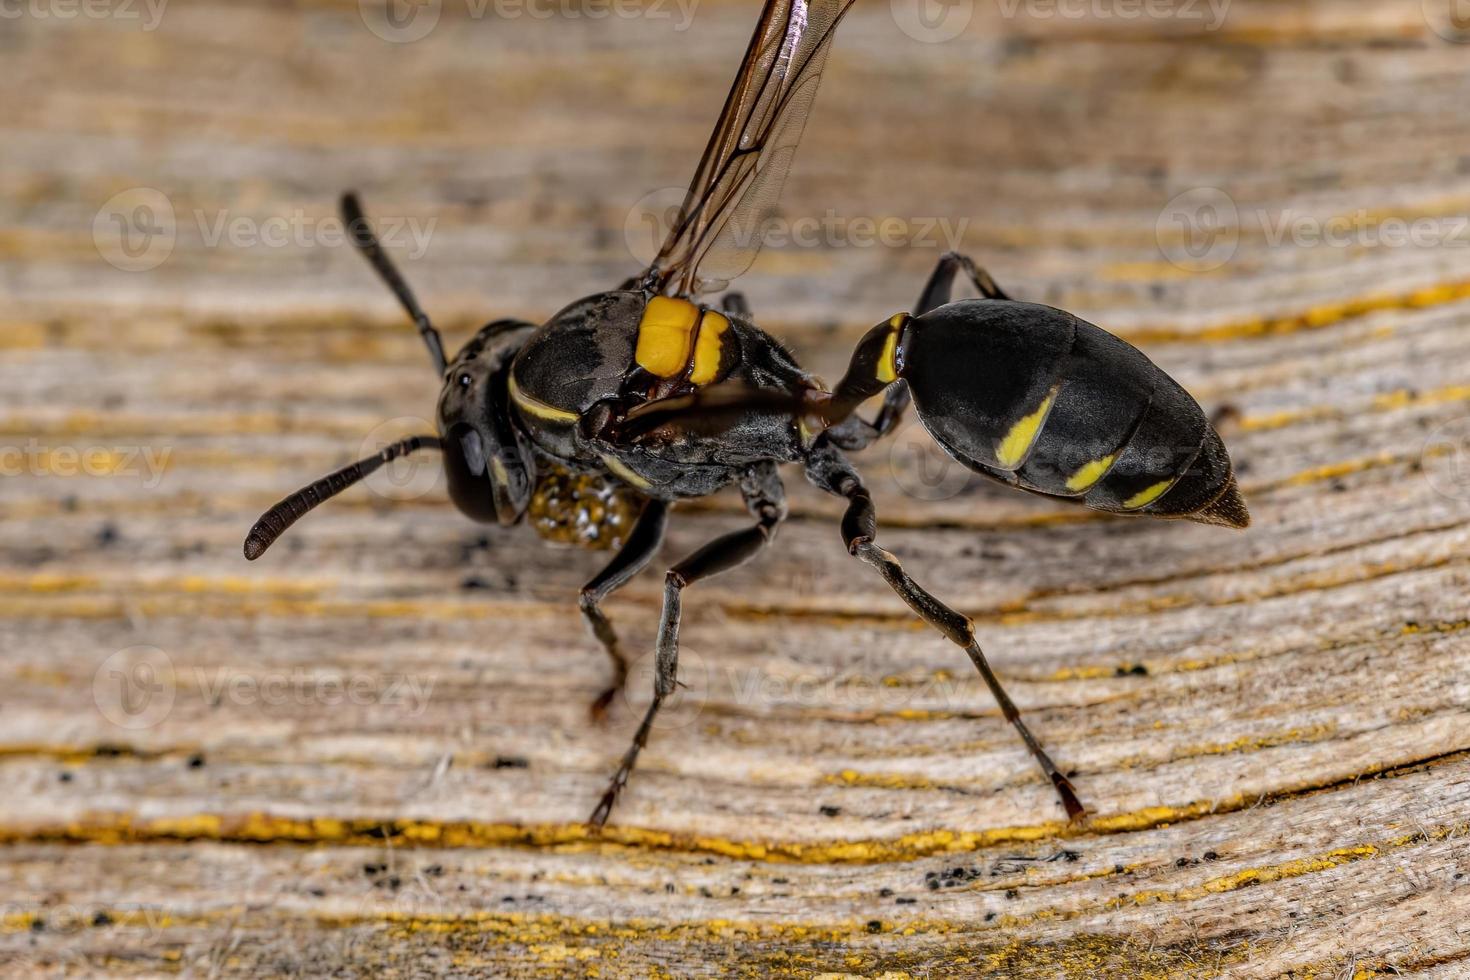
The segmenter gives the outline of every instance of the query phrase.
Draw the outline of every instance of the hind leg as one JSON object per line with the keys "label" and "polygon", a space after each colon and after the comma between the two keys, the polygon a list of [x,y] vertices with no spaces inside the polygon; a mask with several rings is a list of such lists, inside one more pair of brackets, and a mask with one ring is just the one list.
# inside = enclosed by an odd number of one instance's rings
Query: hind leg
{"label": "hind leg", "polygon": [[876,512],[870,496],[856,471],[837,448],[819,441],[806,463],[808,479],[821,490],[848,499],[848,508],[842,522],[843,537],[850,553],[876,570],[915,613],[965,651],[985,681],[1006,719],[1015,729],[1055,789],[1070,820],[1080,819],[1086,813],[1073,787],[1033,735],[991,668],[976,640],[969,618],[953,610],[916,583],[904,570],[897,558],[876,545],[877,521]]}

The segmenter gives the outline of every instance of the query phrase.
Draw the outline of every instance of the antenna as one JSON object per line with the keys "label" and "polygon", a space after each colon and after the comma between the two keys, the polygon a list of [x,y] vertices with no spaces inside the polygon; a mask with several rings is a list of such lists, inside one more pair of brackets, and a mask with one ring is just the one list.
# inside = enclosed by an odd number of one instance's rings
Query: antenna
{"label": "antenna", "polygon": [[253,526],[244,543],[244,556],[252,561],[259,557],[292,525],[311,510],[362,480],[386,463],[421,449],[442,449],[441,440],[435,436],[414,436],[388,446],[376,455],[356,462],[317,481],[289,496],[268,510]]}
{"label": "antenna", "polygon": [[442,375],[447,364],[440,336],[419,304],[415,296],[383,249],[365,217],[355,193],[348,192],[342,195],[340,204],[341,216],[355,246],[364,256],[387,285],[413,320],[428,349],[437,371]]}

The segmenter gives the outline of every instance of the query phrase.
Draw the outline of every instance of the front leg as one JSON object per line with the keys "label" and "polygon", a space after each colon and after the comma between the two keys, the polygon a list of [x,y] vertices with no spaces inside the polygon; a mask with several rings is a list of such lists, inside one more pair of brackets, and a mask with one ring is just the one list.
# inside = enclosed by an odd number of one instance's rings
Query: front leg
{"label": "front leg", "polygon": [[613,697],[623,688],[628,672],[628,661],[622,651],[614,628],[599,606],[602,601],[645,568],[659,548],[665,535],[669,505],[661,500],[649,500],[625,543],[605,568],[581,589],[579,598],[580,610],[587,626],[614,664],[614,680],[592,704],[590,711],[594,720],[602,720]]}
{"label": "front leg", "polygon": [[752,467],[741,476],[741,488],[747,508],[757,521],[753,527],[722,536],[674,566],[667,574],[662,615],[657,641],[653,698],[628,750],[589,820],[591,827],[600,828],[605,824],[647,741],[656,715],[662,704],[673,692],[677,681],[678,639],[681,617],[682,591],[691,584],[743,564],[761,552],[774,538],[777,527],[787,514],[783,488],[774,463],[761,463]]}

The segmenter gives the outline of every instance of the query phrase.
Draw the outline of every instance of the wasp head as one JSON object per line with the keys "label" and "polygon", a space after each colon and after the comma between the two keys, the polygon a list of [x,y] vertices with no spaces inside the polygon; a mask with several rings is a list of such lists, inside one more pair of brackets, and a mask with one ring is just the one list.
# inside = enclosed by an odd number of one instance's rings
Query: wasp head
{"label": "wasp head", "polygon": [[449,363],[438,407],[439,423],[449,495],[458,509],[473,520],[510,526],[521,520],[531,500],[535,476],[535,461],[529,443],[511,419],[508,389],[509,370],[513,359],[535,327],[522,321],[498,320],[484,327]]}

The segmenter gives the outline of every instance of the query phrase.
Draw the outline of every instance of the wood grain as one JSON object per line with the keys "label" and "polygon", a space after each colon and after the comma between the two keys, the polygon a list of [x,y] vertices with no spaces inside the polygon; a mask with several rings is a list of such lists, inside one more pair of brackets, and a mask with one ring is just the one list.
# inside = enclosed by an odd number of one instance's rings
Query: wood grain
{"label": "wood grain", "polygon": [[[844,28],[783,207],[821,230],[817,244],[768,248],[742,285],[761,320],[831,378],[865,328],[908,304],[944,245],[938,219],[1016,296],[1064,306],[1135,341],[1210,407],[1234,406],[1226,432],[1256,524],[1249,531],[1107,519],[1011,493],[947,469],[914,427],[862,456],[892,549],[919,579],[972,616],[992,661],[1095,815],[1072,827],[966,662],[840,547],[834,505],[790,477],[794,513],[772,554],[687,596],[682,690],[605,835],[582,826],[648,697],[647,660],[604,728],[585,716],[609,669],[577,619],[574,596],[601,556],[542,547],[528,531],[475,528],[452,511],[430,461],[324,506],[256,565],[239,557],[244,530],[276,498],[394,434],[430,424],[436,388],[416,338],[359,260],[328,240],[335,194],[353,185],[380,220],[424,223],[399,248],[410,278],[454,344],[494,315],[541,317],[636,268],[624,230],[639,199],[686,180],[755,14],[752,4],[706,0],[692,10],[594,18],[576,4],[550,18],[448,2],[423,41],[386,43],[347,1],[168,5],[154,30],[123,16],[5,20],[0,47],[13,97],[0,101],[0,640],[0,965],[13,975],[1338,977],[1470,975],[1469,491],[1463,470],[1470,425],[1470,191],[1467,50],[1430,31],[1418,0],[1234,1],[1218,26],[1090,4],[1079,17],[980,3],[958,38],[924,44],[901,31],[892,4],[861,2]],[[107,201],[144,187],[161,194],[173,214],[174,244],[151,270],[121,269]],[[1181,267],[1170,202],[1221,190],[1236,214],[1229,260],[1203,272]],[[679,508],[663,562],[742,522],[738,500],[723,496]],[[609,604],[632,648],[650,650],[661,589],[651,571]],[[901,243],[864,246],[858,220],[897,219]],[[286,219],[284,244],[249,242],[272,219]]]}

